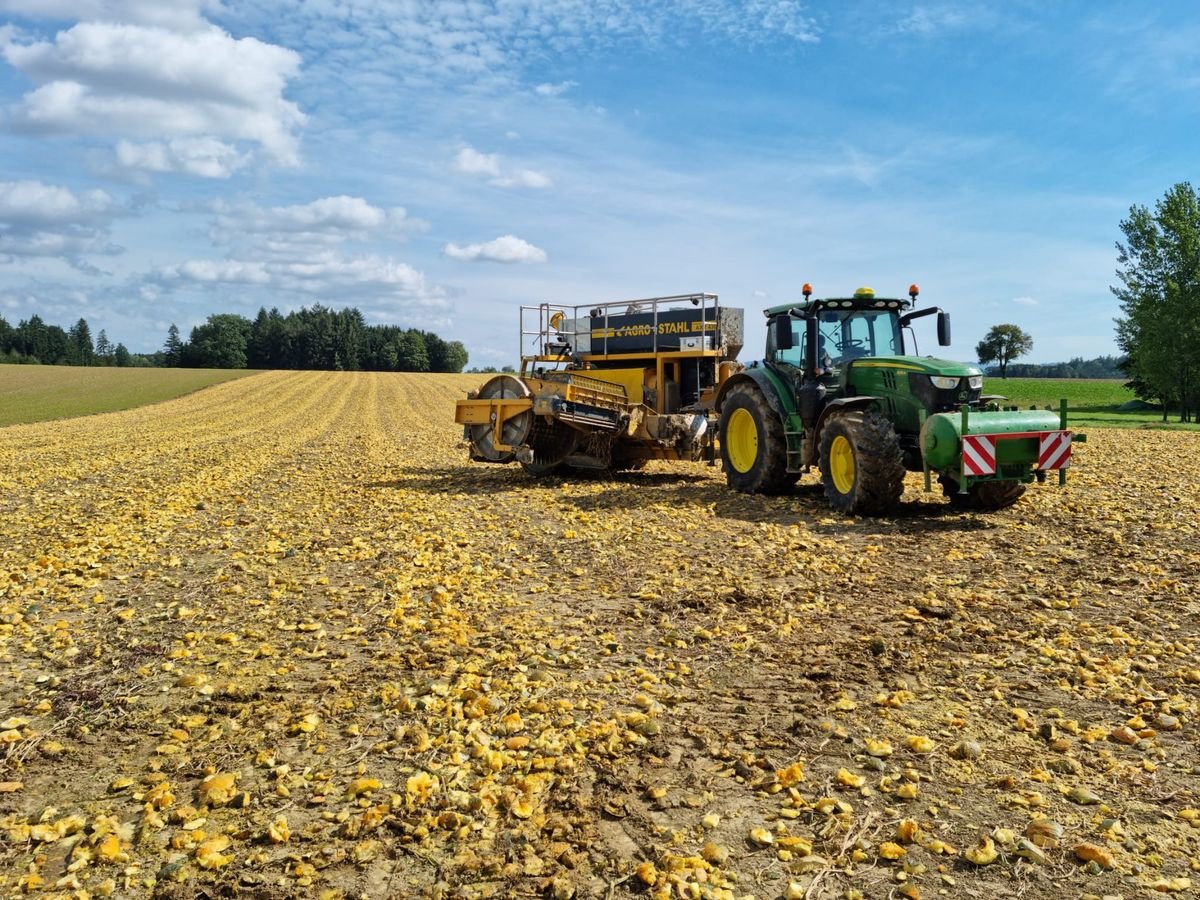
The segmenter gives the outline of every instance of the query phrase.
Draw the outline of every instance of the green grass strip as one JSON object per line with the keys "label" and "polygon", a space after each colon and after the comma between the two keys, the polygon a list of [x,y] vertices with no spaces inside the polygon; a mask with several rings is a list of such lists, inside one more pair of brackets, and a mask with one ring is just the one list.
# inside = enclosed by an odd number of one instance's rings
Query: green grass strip
{"label": "green grass strip", "polygon": [[178,397],[212,385],[254,374],[251,370],[235,370],[34,366],[0,365],[0,426],[29,423],[130,409]]}

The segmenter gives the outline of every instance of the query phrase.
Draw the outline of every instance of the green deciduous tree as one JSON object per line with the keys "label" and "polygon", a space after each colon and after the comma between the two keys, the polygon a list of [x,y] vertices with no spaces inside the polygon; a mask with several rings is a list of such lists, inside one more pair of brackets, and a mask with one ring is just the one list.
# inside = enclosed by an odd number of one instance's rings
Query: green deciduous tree
{"label": "green deciduous tree", "polygon": [[396,367],[398,371],[411,372],[423,372],[430,371],[430,358],[427,348],[427,342],[420,332],[413,330],[409,330],[398,336],[395,341],[398,360]]}
{"label": "green deciduous tree", "polygon": [[982,340],[977,344],[976,351],[980,363],[984,365],[994,362],[998,364],[1001,378],[1007,377],[1007,367],[1010,362],[1030,352],[1033,347],[1033,338],[1017,326],[1012,324],[1001,324],[992,327]]}
{"label": "green deciduous tree", "polygon": [[217,314],[209,316],[205,323],[193,328],[188,345],[187,364],[195,367],[214,368],[245,368],[247,361],[246,350],[252,324],[248,319],[236,314]]}
{"label": "green deciduous tree", "polygon": [[1126,356],[1125,369],[1139,398],[1162,401],[1165,419],[1169,407],[1179,407],[1181,421],[1191,421],[1200,408],[1200,198],[1189,182],[1174,185],[1151,211],[1143,206],[1131,206],[1129,218],[1119,223],[1126,242],[1117,244],[1119,285],[1111,288],[1120,301],[1124,315],[1117,320],[1117,341]]}

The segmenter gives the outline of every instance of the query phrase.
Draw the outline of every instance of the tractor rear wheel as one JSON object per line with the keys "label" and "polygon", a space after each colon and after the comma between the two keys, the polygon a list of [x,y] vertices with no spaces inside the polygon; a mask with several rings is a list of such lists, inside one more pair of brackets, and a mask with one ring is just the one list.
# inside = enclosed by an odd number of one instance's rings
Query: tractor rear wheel
{"label": "tractor rear wheel", "polygon": [[887,419],[873,411],[852,410],[835,416],[826,423],[821,432],[819,447],[819,465],[826,498],[834,509],[845,514],[883,514],[897,506],[903,491],[904,470],[899,442],[894,429]]}
{"label": "tractor rear wheel", "polygon": [[943,475],[939,480],[944,494],[956,508],[990,512],[1006,508],[1013,505],[1025,492],[1026,486],[1020,482],[1004,481],[984,482],[971,485],[966,495],[959,493],[958,481]]}
{"label": "tractor rear wheel", "polygon": [[763,394],[755,385],[746,383],[733,387],[722,405],[720,424],[721,452],[728,485],[735,490],[748,493],[775,494],[783,492],[794,483],[787,471],[787,449],[782,420],[768,404]]}

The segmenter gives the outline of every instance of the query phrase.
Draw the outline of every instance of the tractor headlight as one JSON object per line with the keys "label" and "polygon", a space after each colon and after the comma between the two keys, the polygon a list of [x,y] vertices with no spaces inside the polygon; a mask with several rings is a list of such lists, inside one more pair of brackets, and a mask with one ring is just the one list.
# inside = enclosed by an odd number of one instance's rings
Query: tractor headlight
{"label": "tractor headlight", "polygon": [[983,375],[977,375],[968,377],[969,388],[973,390],[977,390],[982,388],[983,380]]}
{"label": "tractor headlight", "polygon": [[932,375],[930,379],[934,387],[939,389],[950,390],[958,388],[960,379],[956,377],[940,376]]}

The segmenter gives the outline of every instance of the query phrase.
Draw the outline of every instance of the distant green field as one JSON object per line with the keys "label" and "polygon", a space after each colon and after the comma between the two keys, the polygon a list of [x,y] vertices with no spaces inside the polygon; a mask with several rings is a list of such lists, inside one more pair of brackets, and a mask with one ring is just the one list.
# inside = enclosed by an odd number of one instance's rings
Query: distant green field
{"label": "distant green field", "polygon": [[0,426],[65,418],[127,409],[171,399],[211,385],[253,374],[246,370],[122,368],[0,365]]}
{"label": "distant green field", "polygon": [[[1131,428],[1142,427],[1163,427],[1162,411],[1154,409],[1119,409],[1124,404],[1136,405],[1136,398],[1120,379],[1050,379],[989,377],[985,379],[984,393],[1004,395],[1016,404],[1025,407],[1036,405],[1040,407],[1051,406],[1057,411],[1061,398],[1067,398],[1069,408],[1069,424],[1073,426],[1085,426]],[[1177,415],[1170,415],[1166,424],[1170,428],[1200,430],[1200,425],[1182,425],[1177,422]]]}

